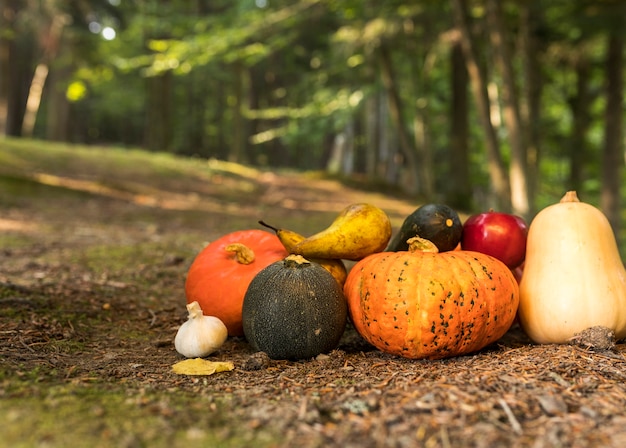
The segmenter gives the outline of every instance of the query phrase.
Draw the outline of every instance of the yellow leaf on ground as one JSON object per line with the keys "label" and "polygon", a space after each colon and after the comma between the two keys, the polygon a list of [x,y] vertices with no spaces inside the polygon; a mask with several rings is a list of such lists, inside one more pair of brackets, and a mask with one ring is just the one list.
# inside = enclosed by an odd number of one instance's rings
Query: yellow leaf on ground
{"label": "yellow leaf on ground", "polygon": [[231,362],[220,362],[210,361],[200,358],[194,358],[181,361],[173,365],[172,368],[175,373],[183,375],[211,375],[219,372],[230,371],[234,369],[234,364]]}

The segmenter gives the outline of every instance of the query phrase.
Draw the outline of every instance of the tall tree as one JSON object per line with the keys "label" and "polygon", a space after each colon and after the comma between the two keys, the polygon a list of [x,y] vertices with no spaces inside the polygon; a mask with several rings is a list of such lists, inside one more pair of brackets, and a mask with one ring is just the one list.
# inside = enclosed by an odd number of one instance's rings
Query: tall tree
{"label": "tall tree", "polygon": [[471,32],[471,26],[467,11],[466,0],[452,0],[455,24],[461,34],[461,45],[469,74],[472,91],[485,138],[487,161],[490,178],[495,195],[496,208],[506,211],[511,209],[511,192],[509,180],[501,153],[500,146],[491,118],[491,114],[487,89],[487,79],[479,59],[474,37]]}
{"label": "tall tree", "polygon": [[543,87],[542,69],[540,64],[541,46],[540,34],[545,27],[543,20],[541,0],[529,0],[520,3],[520,50],[522,61],[522,77],[524,81],[522,88],[522,100],[520,106],[522,121],[525,126],[526,158],[526,182],[528,197],[529,214],[533,215],[536,211],[536,195],[539,183],[539,165],[540,161],[542,109],[541,102]]}
{"label": "tall tree", "polygon": [[[173,118],[174,75],[170,67],[165,64],[165,69],[145,78],[145,89],[146,101],[145,108],[144,147],[154,151],[164,151],[172,149],[174,124]],[[141,13],[148,19],[143,22],[143,40],[146,49],[151,52],[154,48],[154,41],[170,38],[171,24],[163,18],[174,13],[173,4],[169,1],[161,3],[154,0],[141,1]]]}
{"label": "tall tree", "polygon": [[0,3],[0,29],[5,31],[0,34],[0,135],[6,135],[8,108],[8,99],[11,88],[9,81],[11,71],[10,56],[12,41],[6,30],[13,30],[14,26],[15,14],[15,0],[12,2],[8,1]]}
{"label": "tall tree", "polygon": [[384,43],[379,49],[379,56],[381,71],[381,78],[386,90],[389,103],[390,116],[396,129],[403,157],[405,158],[407,170],[411,176],[409,183],[406,187],[411,193],[422,193],[419,188],[420,184],[420,180],[416,176],[418,172],[418,162],[416,152],[405,124],[405,112],[399,91],[399,86],[397,82],[391,57],[390,51]]}
{"label": "tall tree", "polygon": [[606,214],[611,224],[617,239],[620,241],[621,225],[621,175],[624,165],[624,154],[622,148],[622,134],[624,90],[623,74],[624,64],[624,41],[620,29],[613,30],[609,33],[605,68],[606,76],[606,97],[604,147],[602,157],[602,184],[601,207]]}
{"label": "tall tree", "polygon": [[57,8],[56,4],[52,2],[48,11],[39,16],[40,23],[37,29],[38,42],[40,43],[40,56],[39,54],[37,65],[31,80],[22,127],[22,135],[30,138],[33,134],[35,123],[50,70],[51,63],[57,58],[61,44],[64,29],[70,22],[70,17],[63,11]]}
{"label": "tall tree", "polygon": [[249,89],[249,85],[247,73],[247,68],[240,63],[235,63],[230,69],[232,70],[234,82],[234,89],[232,105],[232,115],[234,132],[230,143],[231,149],[229,153],[229,161],[240,163],[248,163],[249,161],[246,152],[248,137],[248,125],[243,115],[243,111],[248,100]]}
{"label": "tall tree", "polygon": [[524,131],[524,127],[522,123],[519,103],[512,58],[504,22],[503,14],[500,0],[487,0],[487,22],[489,29],[490,41],[494,50],[495,61],[502,78],[501,88],[502,106],[502,112],[509,142],[511,155],[509,165],[509,174],[511,194],[512,211],[517,214],[528,218],[529,204],[527,182],[527,154]]}
{"label": "tall tree", "polygon": [[586,46],[581,44],[574,52],[573,57],[573,67],[576,78],[576,85],[574,94],[570,101],[571,105],[573,121],[571,137],[568,147],[569,147],[568,156],[570,163],[570,169],[567,190],[581,191],[583,187],[583,183],[585,176],[584,170],[588,163],[589,159],[588,134],[592,121],[591,108],[593,97],[590,86],[591,72],[591,64]]}
{"label": "tall tree", "polygon": [[0,129],[4,135],[21,136],[22,127],[30,83],[35,63],[37,48],[37,43],[34,34],[29,26],[31,13],[27,8],[27,4],[19,0],[8,0],[0,4]]}
{"label": "tall tree", "polygon": [[472,200],[469,165],[469,128],[468,85],[468,76],[460,43],[458,39],[451,47],[450,55],[451,63],[450,80],[452,95],[450,103],[450,172],[449,176],[450,182],[450,189],[447,195],[447,200],[451,206],[464,210],[472,210],[473,205]]}

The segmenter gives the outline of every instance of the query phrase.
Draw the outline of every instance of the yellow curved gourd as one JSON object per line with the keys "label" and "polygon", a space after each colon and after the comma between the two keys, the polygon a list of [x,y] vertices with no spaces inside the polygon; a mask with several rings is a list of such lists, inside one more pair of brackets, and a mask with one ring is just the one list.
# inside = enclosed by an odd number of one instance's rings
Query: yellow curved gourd
{"label": "yellow curved gourd", "polygon": [[520,285],[519,319],[522,327],[530,338],[537,343],[565,343],[577,333],[593,326],[603,326],[614,330],[616,339],[626,338],[626,271],[620,257],[612,229],[605,215],[592,205],[579,201],[575,191],[570,191],[556,204],[547,207],[538,213],[529,226],[524,272]]}

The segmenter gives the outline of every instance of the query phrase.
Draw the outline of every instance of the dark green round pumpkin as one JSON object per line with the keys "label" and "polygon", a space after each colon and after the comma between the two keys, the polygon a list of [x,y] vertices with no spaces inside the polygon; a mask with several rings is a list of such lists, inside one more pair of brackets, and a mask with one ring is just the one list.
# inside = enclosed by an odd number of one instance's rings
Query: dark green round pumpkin
{"label": "dark green round pumpkin", "polygon": [[444,204],[426,204],[419,207],[405,219],[399,231],[394,237],[386,249],[390,252],[408,251],[409,247],[407,242],[409,238],[417,237],[421,237],[434,243],[439,252],[444,252],[454,250],[461,241],[463,226],[459,217],[456,211],[450,207]]}
{"label": "dark green round pumpkin", "polygon": [[298,255],[290,255],[283,260],[273,263],[262,270],[253,278],[244,297],[242,312],[244,335],[254,350],[265,352],[271,359],[287,359],[292,360],[312,358],[322,353],[327,353],[337,347],[345,329],[347,318],[347,305],[342,289],[332,275],[317,263],[312,263]]}

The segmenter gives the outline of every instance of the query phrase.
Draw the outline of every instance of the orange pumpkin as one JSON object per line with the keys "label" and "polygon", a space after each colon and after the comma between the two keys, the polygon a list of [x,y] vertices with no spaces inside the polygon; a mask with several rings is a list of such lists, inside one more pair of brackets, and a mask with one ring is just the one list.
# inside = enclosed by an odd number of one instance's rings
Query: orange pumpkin
{"label": "orange pumpkin", "polygon": [[185,286],[187,304],[197,300],[205,315],[218,317],[227,327],[229,336],[243,336],[242,313],[243,300],[249,284],[258,272],[276,261],[284,259],[288,254],[284,247],[275,234],[261,230],[253,229],[236,231],[225,235],[207,245],[195,258],[188,271]]}
{"label": "orange pumpkin", "polygon": [[435,245],[418,237],[411,239],[409,251],[376,253],[358,262],[351,270],[344,287],[351,319],[356,329],[368,342],[384,352],[412,359],[438,359],[466,354],[477,351],[502,337],[514,322],[519,302],[519,288],[516,280],[509,268],[497,259],[481,253],[460,250],[438,253]]}

